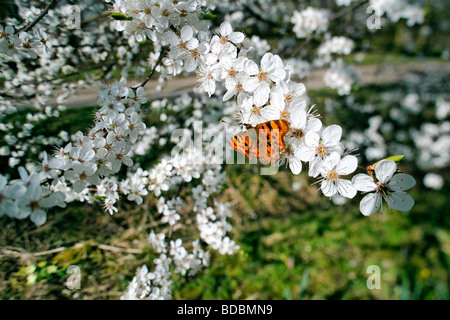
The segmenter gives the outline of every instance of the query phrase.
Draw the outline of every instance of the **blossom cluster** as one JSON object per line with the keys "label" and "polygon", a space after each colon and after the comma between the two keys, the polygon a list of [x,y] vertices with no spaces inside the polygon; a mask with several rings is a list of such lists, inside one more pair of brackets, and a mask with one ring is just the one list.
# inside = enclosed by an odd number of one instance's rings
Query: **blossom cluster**
{"label": "blossom cluster", "polygon": [[346,66],[342,60],[338,58],[338,60],[332,62],[330,68],[326,72],[324,76],[324,83],[329,87],[337,90],[338,95],[347,95],[350,93],[352,85],[356,82],[357,78],[357,74],[352,66]]}
{"label": "blossom cluster", "polygon": [[298,38],[305,38],[315,33],[322,33],[326,31],[328,27],[330,12],[324,9],[317,9],[312,7],[308,7],[301,11],[294,11],[290,21],[294,24],[293,30]]}
{"label": "blossom cluster", "polygon": [[424,9],[417,5],[410,5],[407,1],[403,0],[370,0],[370,6],[375,9],[375,14],[381,16],[386,13],[387,16],[391,21],[396,22],[400,19],[406,19],[407,26],[412,26],[416,24],[421,24],[424,20]]}

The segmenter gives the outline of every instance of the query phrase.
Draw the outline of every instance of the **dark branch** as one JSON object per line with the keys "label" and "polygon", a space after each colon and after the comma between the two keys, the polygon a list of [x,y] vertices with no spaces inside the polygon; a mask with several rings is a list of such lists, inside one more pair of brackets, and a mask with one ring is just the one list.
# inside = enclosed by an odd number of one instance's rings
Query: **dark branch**
{"label": "dark branch", "polygon": [[155,72],[157,67],[160,63],[164,57],[168,47],[164,46],[161,50],[160,54],[154,66],[151,71],[151,72],[144,81],[140,84],[132,88],[133,89],[135,90],[141,87],[144,87],[149,80],[151,79]]}
{"label": "dark branch", "polygon": [[32,22],[21,31],[23,31],[27,32],[33,28],[43,17],[47,14],[51,7],[57,0],[50,0],[50,1],[42,13]]}
{"label": "dark branch", "polygon": [[330,21],[338,19],[350,12],[357,9],[358,8],[369,1],[370,0],[361,0],[363,1],[353,3],[353,4],[347,7],[336,13],[332,16],[330,17]]}

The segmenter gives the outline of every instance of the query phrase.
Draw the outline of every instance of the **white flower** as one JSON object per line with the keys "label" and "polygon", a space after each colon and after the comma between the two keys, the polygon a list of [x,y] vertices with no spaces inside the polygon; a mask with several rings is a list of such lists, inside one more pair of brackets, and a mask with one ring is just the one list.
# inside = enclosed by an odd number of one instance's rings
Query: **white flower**
{"label": "white flower", "polygon": [[243,100],[241,107],[241,115],[243,123],[248,123],[254,126],[260,123],[265,122],[270,120],[274,120],[279,118],[279,111],[271,105],[263,106],[256,104],[254,100],[256,97],[252,96]]}
{"label": "white flower", "polygon": [[434,173],[430,173],[432,172],[425,174],[423,181],[424,185],[428,188],[438,190],[442,188],[444,184],[444,179],[441,175]]}
{"label": "white flower", "polygon": [[363,215],[369,216],[378,211],[382,205],[382,198],[386,201],[389,207],[396,210],[403,211],[408,211],[414,206],[414,201],[412,197],[404,191],[413,187],[416,182],[412,176],[402,173],[395,174],[397,167],[394,161],[388,160],[382,160],[375,167],[375,179],[367,174],[359,174],[353,177],[352,182],[356,189],[363,192],[368,192],[375,191],[375,193],[370,193],[363,198],[360,203],[360,210]]}
{"label": "white flower", "polygon": [[242,32],[233,32],[231,24],[227,21],[224,21],[220,26],[220,36],[221,34],[220,40],[220,44],[224,45],[229,41],[233,42],[235,44],[239,44],[244,40],[245,36]]}
{"label": "white flower", "polygon": [[328,27],[328,22],[329,13],[327,10],[317,9],[311,7],[307,7],[306,9],[300,12],[298,11],[294,11],[291,21],[294,25],[293,30],[298,38],[305,38],[315,32],[325,32]]}
{"label": "white flower", "polygon": [[245,71],[250,77],[243,82],[243,87],[245,90],[254,94],[255,104],[261,106],[265,104],[269,99],[271,87],[273,83],[278,83],[284,80],[286,76],[286,72],[284,68],[284,65],[280,57],[271,53],[266,53],[261,60],[261,69],[253,60],[247,60],[245,66]]}
{"label": "white flower", "polygon": [[334,196],[335,194],[339,194],[347,198],[353,198],[356,194],[356,190],[349,180],[339,178],[343,175],[347,175],[353,173],[357,168],[357,157],[350,155],[348,155],[341,159],[340,155],[337,153],[333,153],[323,161],[320,169],[322,177],[323,177],[320,188],[325,196],[330,197]]}
{"label": "white flower", "polygon": [[342,134],[342,128],[337,125],[331,125],[324,129],[321,135],[314,131],[307,132],[304,137],[304,144],[295,150],[295,156],[302,161],[309,162],[309,175],[316,178],[319,173],[319,167],[321,162],[328,156],[334,152],[340,153],[342,148],[340,142]]}
{"label": "white flower", "polygon": [[[306,103],[303,99],[302,101],[296,102],[290,104],[288,109],[283,111],[281,119],[285,119],[290,121],[290,125],[292,136],[289,142],[293,144],[297,147],[301,144],[306,134],[311,131],[314,132],[318,132],[322,126],[322,122],[311,114],[312,107],[309,112],[305,111]],[[297,155],[301,155],[298,152]],[[303,157],[298,159],[304,159]]]}
{"label": "white flower", "polygon": [[0,174],[0,217],[5,214],[11,217],[15,217],[18,212],[18,206],[15,200],[20,198],[26,193],[27,189],[23,183],[18,183],[10,185],[7,185],[7,180],[4,176]]}

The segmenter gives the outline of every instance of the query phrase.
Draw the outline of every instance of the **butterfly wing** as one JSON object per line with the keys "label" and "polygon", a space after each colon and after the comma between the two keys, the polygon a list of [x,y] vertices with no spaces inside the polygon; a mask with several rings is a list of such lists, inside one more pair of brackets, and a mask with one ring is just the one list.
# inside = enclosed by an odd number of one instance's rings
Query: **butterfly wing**
{"label": "butterfly wing", "polygon": [[274,120],[259,124],[253,128],[250,127],[247,131],[239,133],[229,140],[229,144],[233,149],[242,153],[248,158],[251,156],[258,158],[264,163],[270,163],[276,165],[282,151],[285,150],[286,146],[283,139],[289,130],[289,123],[285,120]]}
{"label": "butterfly wing", "polygon": [[256,132],[252,127],[246,131],[238,134],[233,137],[229,140],[229,145],[235,150],[244,154],[249,159],[251,154],[253,157],[257,157],[257,137]]}
{"label": "butterfly wing", "polygon": [[286,147],[284,140],[285,136],[289,130],[289,123],[285,120],[273,120],[263,123],[259,124],[254,128],[258,134],[258,156],[263,162],[267,163],[271,162],[275,166],[280,156],[280,152],[284,151]]}

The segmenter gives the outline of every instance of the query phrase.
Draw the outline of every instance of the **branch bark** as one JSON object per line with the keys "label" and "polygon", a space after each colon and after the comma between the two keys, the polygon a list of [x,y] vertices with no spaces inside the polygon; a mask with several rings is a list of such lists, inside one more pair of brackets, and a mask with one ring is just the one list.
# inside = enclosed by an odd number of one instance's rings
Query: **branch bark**
{"label": "branch bark", "polygon": [[33,28],[48,12],[53,4],[57,2],[59,0],[50,0],[50,1],[46,7],[40,15],[32,22],[22,30],[20,31],[24,31],[27,32]]}

